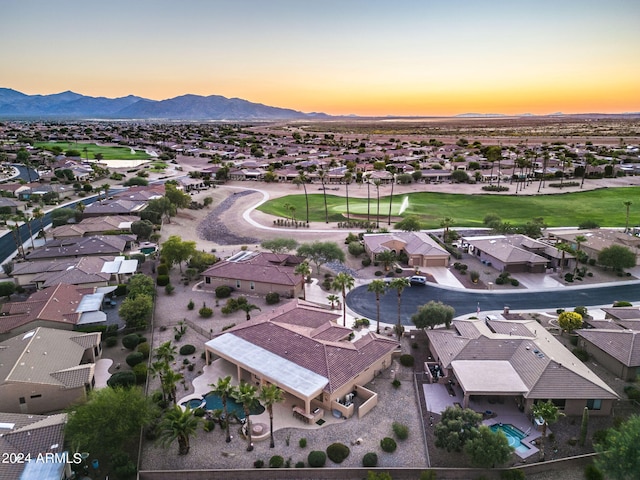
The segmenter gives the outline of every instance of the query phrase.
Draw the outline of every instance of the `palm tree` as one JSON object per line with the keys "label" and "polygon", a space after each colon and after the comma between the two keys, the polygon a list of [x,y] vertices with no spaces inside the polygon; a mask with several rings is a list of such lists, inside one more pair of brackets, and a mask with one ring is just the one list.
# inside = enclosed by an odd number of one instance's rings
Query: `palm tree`
{"label": "palm tree", "polygon": [[543,187],[549,158],[549,154],[546,146],[543,146],[544,151],[543,152],[543,164],[542,173],[538,189],[538,193],[540,193],[541,188]]}
{"label": "palm tree", "polygon": [[410,282],[407,278],[403,277],[401,278],[395,278],[391,281],[389,285],[389,289],[396,290],[397,294],[398,316],[396,328],[398,339],[402,334],[401,311],[401,299],[402,293],[404,289],[410,286]]}
{"label": "palm tree", "polygon": [[25,258],[25,254],[20,232],[20,227],[18,223],[21,218],[13,216],[10,220],[16,222],[12,225],[7,223],[7,225],[10,229],[17,249],[18,255],[24,259]]}
{"label": "palm tree", "polygon": [[375,260],[382,263],[385,271],[388,271],[390,267],[396,260],[397,256],[393,251],[389,250],[385,250],[375,255]]}
{"label": "palm tree", "polygon": [[168,364],[175,360],[175,356],[177,352],[177,347],[171,344],[171,340],[163,343],[155,349],[154,358],[160,361],[164,362]]}
{"label": "palm tree", "polygon": [[261,310],[257,305],[246,303],[244,303],[239,305],[239,309],[245,312],[246,314],[246,319],[248,322],[251,318],[250,312],[254,310]]}
{"label": "palm tree", "polygon": [[306,300],[306,285],[308,277],[311,275],[312,271],[307,261],[304,261],[296,266],[294,270],[294,274],[302,275],[304,280],[303,287],[303,299]]}
{"label": "palm tree", "polygon": [[[369,179],[366,180],[367,186],[367,224],[370,224],[370,187],[371,183]],[[369,228],[368,225],[367,228]]]}
{"label": "palm tree", "polygon": [[318,174],[321,180],[323,194],[325,211],[325,223],[329,224],[328,219],[328,211],[326,195],[325,179],[326,175],[324,169],[321,169]]}
{"label": "palm tree", "polygon": [[104,190],[104,198],[102,199],[106,200],[108,196],[108,192],[111,186],[110,185],[105,183],[100,188],[103,192]]}
{"label": "palm tree", "polygon": [[196,433],[199,422],[199,418],[193,415],[193,411],[188,407],[184,410],[178,406],[174,406],[174,408],[167,412],[159,425],[160,429],[159,438],[164,447],[171,444],[177,439],[179,448],[179,455],[186,455],[190,449],[190,437]]}
{"label": "palm tree", "polygon": [[391,225],[391,217],[392,209],[393,195],[395,180],[395,175],[393,174],[392,173],[391,190],[389,205],[388,224],[389,225]]}
{"label": "palm tree", "polygon": [[374,179],[374,184],[376,188],[377,194],[377,203],[376,224],[376,228],[379,228],[379,223],[380,205],[380,201],[379,188],[382,182],[378,179]]}
{"label": "palm tree", "polygon": [[262,385],[259,394],[259,399],[266,408],[269,414],[270,424],[270,448],[275,448],[273,425],[273,405],[284,401],[284,393],[280,388],[272,384]]}
{"label": "palm tree", "polygon": [[532,414],[534,418],[540,418],[543,422],[541,439],[539,451],[540,461],[544,461],[545,458],[544,445],[546,438],[546,432],[548,425],[556,422],[564,413],[560,412],[556,406],[550,401],[545,402],[539,402],[534,404],[532,408]]}
{"label": "palm tree", "polygon": [[332,283],[332,288],[336,290],[340,290],[342,294],[343,320],[343,326],[346,326],[346,297],[347,291],[353,288],[355,283],[354,278],[346,272],[341,272],[337,274]]}
{"label": "palm tree", "polygon": [[339,299],[340,298],[336,295],[334,294],[330,294],[328,295],[327,296],[327,300],[328,300],[330,304],[330,308],[333,310],[335,308],[335,304]]}
{"label": "palm tree", "polygon": [[248,441],[247,451],[253,451],[251,420],[250,421],[251,409],[255,408],[255,407],[258,402],[257,395],[257,387],[242,381],[235,391],[232,396],[236,401],[242,404],[246,420],[246,429]]}
{"label": "palm tree", "polygon": [[34,219],[33,217],[29,218],[30,217],[26,217],[25,220],[29,233],[30,240],[31,242],[31,246],[32,250],[35,250],[34,240],[33,235],[32,226],[32,222]]}
{"label": "palm tree", "polygon": [[32,212],[33,218],[34,219],[39,221],[39,225],[38,232],[43,232],[42,219],[43,219],[45,215],[41,208],[39,207],[35,207]]}
{"label": "palm tree", "polygon": [[162,387],[175,406],[177,405],[177,390],[176,385],[179,381],[183,379],[183,375],[172,370],[168,368],[164,373]]}
{"label": "palm tree", "polygon": [[349,196],[348,187],[352,180],[352,173],[348,171],[344,174],[345,187],[346,197],[347,220],[348,223],[350,221],[349,204]]}
{"label": "palm tree", "polygon": [[492,185],[493,179],[494,163],[501,158],[501,147],[495,145],[487,147],[486,154],[487,161],[491,162],[490,185]]}
{"label": "palm tree", "polygon": [[626,208],[626,218],[625,229],[625,233],[629,231],[629,222],[630,206],[633,204],[631,203],[633,202],[629,201],[622,202]]}
{"label": "palm tree", "polygon": [[231,442],[231,438],[229,428],[229,421],[227,403],[227,399],[234,397],[237,388],[230,383],[232,378],[230,375],[223,378],[219,378],[216,384],[210,384],[213,389],[212,391],[219,396],[222,402],[225,423],[226,435],[226,441],[227,443]]}
{"label": "palm tree", "polygon": [[588,172],[588,167],[592,165],[595,160],[595,157],[590,153],[586,153],[584,157],[584,164],[585,162],[584,170],[580,186],[580,188],[583,188],[584,181],[587,176]]}
{"label": "palm tree", "polygon": [[578,260],[580,259],[581,245],[588,240],[586,236],[582,235],[578,235],[573,239],[576,243],[576,259],[575,263],[574,276],[577,271],[578,267]]}
{"label": "palm tree", "polygon": [[448,243],[449,235],[449,230],[451,226],[452,226],[454,222],[452,218],[448,217],[446,217],[441,220],[440,225],[444,230],[443,233],[443,239],[444,243]]}
{"label": "palm tree", "polygon": [[306,187],[307,179],[303,171],[300,171],[298,175],[293,181],[296,185],[298,185],[302,184],[304,191],[306,206],[306,223],[308,226],[309,222],[309,205],[307,191]]}
{"label": "palm tree", "polygon": [[374,293],[376,297],[376,302],[377,322],[376,333],[380,334],[380,296],[385,293],[387,288],[387,284],[383,280],[377,279],[368,284],[367,290]]}

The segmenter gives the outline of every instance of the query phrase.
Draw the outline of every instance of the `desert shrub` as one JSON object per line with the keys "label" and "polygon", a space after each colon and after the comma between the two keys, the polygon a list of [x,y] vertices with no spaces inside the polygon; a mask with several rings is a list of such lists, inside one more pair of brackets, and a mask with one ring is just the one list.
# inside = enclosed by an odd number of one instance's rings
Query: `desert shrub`
{"label": "desert shrub", "polygon": [[371,265],[371,259],[368,257],[366,257],[361,260],[361,264],[363,267],[367,267]]}
{"label": "desert shrub", "polygon": [[269,463],[269,467],[272,468],[280,468],[282,467],[284,463],[284,458],[279,455],[275,455],[270,458]]}
{"label": "desert shrub", "polygon": [[171,284],[169,282],[169,284],[165,286],[165,292],[167,295],[171,295],[175,290],[175,287]]}
{"label": "desert shrub", "polygon": [[302,461],[298,461],[297,463],[296,461],[295,468],[305,468],[305,463]]}
{"label": "desert shrub", "polygon": [[584,476],[586,480],[604,480],[604,477],[603,472],[598,469],[595,465],[591,464],[590,464],[585,467],[584,472]]}
{"label": "desert shrub", "polygon": [[107,337],[105,340],[105,346],[108,347],[114,347],[117,343],[117,337]]}
{"label": "desert shrub", "polygon": [[136,384],[136,374],[132,371],[124,371],[113,374],[107,381],[107,385],[112,388],[121,387],[128,387],[132,386]]}
{"label": "desert shrub", "polygon": [[362,254],[365,250],[363,245],[362,245],[357,241],[353,241],[355,242],[350,242],[348,245],[348,252],[352,255],[356,257],[357,257]]}
{"label": "desert shrub", "polygon": [[518,280],[514,278],[510,279],[510,281],[511,285],[515,287],[519,286],[519,284],[520,284]]}
{"label": "desert shrub", "polygon": [[194,301],[191,299],[188,304],[187,306],[188,310],[193,310],[195,306]]}
{"label": "desert shrub", "polygon": [[200,308],[198,312],[200,317],[205,318],[209,318],[213,316],[213,312],[212,308],[205,306],[204,306]]}
{"label": "desert shrub", "polygon": [[232,292],[232,288],[228,286],[224,285],[220,286],[215,289],[215,294],[216,298],[222,299],[223,298],[228,298],[231,294]]}
{"label": "desert shrub", "polygon": [[504,283],[504,278],[500,277],[497,277],[495,280],[495,284],[498,285],[503,285]]}
{"label": "desert shrub", "polygon": [[170,277],[167,275],[158,275],[156,282],[159,287],[160,285],[160,287],[168,285],[170,282]]}
{"label": "desert shrub", "polygon": [[302,448],[306,448],[307,444],[307,439],[303,437],[299,439],[299,447]]}
{"label": "desert shrub", "polygon": [[377,276],[383,276],[384,274],[384,272],[378,270],[374,272],[374,275]]}
{"label": "desert shrub", "polygon": [[193,414],[195,417],[202,418],[205,416],[206,412],[207,411],[203,408],[199,407],[193,410]]}
{"label": "desert shrub", "polygon": [[133,350],[137,347],[140,342],[140,337],[137,333],[133,333],[123,337],[122,341],[122,345],[129,350]]}
{"label": "desert shrub", "polygon": [[617,301],[613,303],[613,307],[629,307],[633,305],[630,302],[626,301]]}
{"label": "desert shrub", "polygon": [[409,430],[407,426],[398,422],[393,422],[392,427],[393,431],[398,439],[403,440],[407,439],[409,434]]}
{"label": "desert shrub", "polygon": [[264,461],[260,459],[259,459],[255,461],[254,462],[253,464],[255,468],[262,468],[264,465]]}
{"label": "desert shrub", "polygon": [[193,354],[196,350],[196,346],[189,344],[185,344],[180,348],[179,353],[182,355],[189,355]]}
{"label": "desert shrub", "polygon": [[400,362],[403,366],[408,367],[413,367],[414,365],[415,360],[413,356],[409,354],[404,354],[400,356]]}
{"label": "desert shrub", "polygon": [[525,474],[522,470],[516,469],[512,470],[506,470],[501,472],[500,476],[501,480],[524,480],[525,478]]}
{"label": "desert shrub", "polygon": [[280,302],[280,297],[279,293],[275,292],[270,292],[266,294],[265,299],[267,305],[271,305],[276,304]]}
{"label": "desert shrub", "polygon": [[167,265],[165,264],[160,264],[157,268],[157,274],[160,275],[168,275],[169,271],[169,269]]}
{"label": "desert shrub", "polygon": [[573,282],[574,280],[574,275],[571,273],[566,273],[564,277],[565,281],[569,283]]}
{"label": "desert shrub", "polygon": [[401,381],[397,378],[392,381],[392,386],[396,389],[400,388],[401,384]]}
{"label": "desert shrub", "polygon": [[144,354],[140,352],[134,352],[126,356],[126,363],[131,367],[133,367],[138,364],[144,361]]}
{"label": "desert shrub", "polygon": [[390,437],[386,437],[381,440],[380,445],[383,451],[388,452],[386,453],[391,453],[395,451],[397,447],[397,445],[394,439]]}
{"label": "desert shrub", "polygon": [[144,363],[138,363],[140,364],[136,364],[133,368],[133,373],[135,374],[136,380],[136,384],[141,385],[145,383],[146,382],[147,374],[147,365]]}
{"label": "desert shrub", "polygon": [[203,429],[205,432],[209,432],[214,430],[215,428],[216,422],[213,420],[206,420],[203,425]]}
{"label": "desert shrub", "polygon": [[378,458],[376,453],[374,452],[369,452],[364,455],[362,462],[363,467],[376,467],[378,462]]}
{"label": "desert shrub", "polygon": [[349,456],[350,452],[349,447],[339,442],[335,442],[328,446],[326,450],[327,455],[329,459],[335,463],[341,463]]}
{"label": "desert shrub", "polygon": [[315,468],[319,468],[324,466],[326,462],[326,455],[324,451],[311,451],[308,456],[307,463],[308,461],[309,466]]}
{"label": "desert shrub", "polygon": [[143,354],[143,359],[149,359],[150,347],[148,342],[141,342],[137,347],[137,352],[139,352]]}
{"label": "desert shrub", "polygon": [[582,349],[578,348],[573,348],[572,352],[578,359],[584,362],[588,361],[589,357],[589,356],[588,352]]}

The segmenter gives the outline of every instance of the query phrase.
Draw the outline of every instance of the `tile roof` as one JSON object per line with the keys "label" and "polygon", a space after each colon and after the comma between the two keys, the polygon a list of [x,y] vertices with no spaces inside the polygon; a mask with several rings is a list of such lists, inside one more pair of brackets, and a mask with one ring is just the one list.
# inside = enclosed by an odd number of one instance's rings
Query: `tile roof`
{"label": "tile roof", "polygon": [[300,257],[289,255],[281,255],[260,253],[251,256],[251,252],[246,252],[246,260],[233,261],[235,260],[226,260],[218,262],[200,274],[205,277],[212,277],[278,285],[294,286],[299,284],[304,281],[303,277],[295,272],[295,267],[299,262]]}
{"label": "tile roof", "polygon": [[372,234],[365,234],[363,238],[365,244],[371,252],[376,253],[391,249],[393,242],[400,242],[403,248],[409,255],[414,254],[418,254],[426,256],[447,256],[450,254],[444,249],[427,234],[424,232],[393,232],[395,233]]}
{"label": "tile roof", "polygon": [[575,331],[578,335],[600,349],[613,357],[627,367],[640,367],[640,331],[636,330],[620,329],[583,329]]}
{"label": "tile roof", "polygon": [[98,235],[100,236],[81,237],[77,237],[58,239],[49,241],[42,247],[28,253],[26,257],[27,260],[49,259],[59,257],[74,257],[90,255],[118,255],[125,251],[126,244],[130,237],[119,235]]}

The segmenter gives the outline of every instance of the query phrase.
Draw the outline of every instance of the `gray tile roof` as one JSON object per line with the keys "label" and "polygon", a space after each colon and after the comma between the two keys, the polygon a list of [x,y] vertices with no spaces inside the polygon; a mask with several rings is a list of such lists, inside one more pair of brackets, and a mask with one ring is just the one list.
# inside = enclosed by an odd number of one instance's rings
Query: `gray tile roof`
{"label": "gray tile roof", "polygon": [[300,284],[303,280],[302,276],[295,273],[295,264],[288,263],[285,257],[269,254],[259,254],[249,258],[245,261],[221,261],[211,266],[200,275],[207,277],[247,281],[252,281],[257,283],[278,285],[293,286]]}
{"label": "gray tile roof", "polygon": [[613,357],[627,367],[640,367],[640,331],[616,329],[582,329],[575,332],[587,341]]}

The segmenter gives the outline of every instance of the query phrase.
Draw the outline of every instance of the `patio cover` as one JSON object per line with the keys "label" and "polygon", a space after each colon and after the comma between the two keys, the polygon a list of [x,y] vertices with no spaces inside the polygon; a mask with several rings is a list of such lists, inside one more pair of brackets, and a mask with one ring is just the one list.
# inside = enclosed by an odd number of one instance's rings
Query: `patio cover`
{"label": "patio cover", "polygon": [[329,382],[327,378],[236,336],[230,333],[226,333],[205,343],[206,347],[214,353],[250,371],[268,379],[289,391],[302,397],[311,398],[317,396]]}
{"label": "patio cover", "polygon": [[508,361],[486,360],[453,360],[451,364],[456,377],[465,393],[473,395],[486,394],[504,395],[513,394],[523,394],[528,392],[528,389],[514,368]]}

